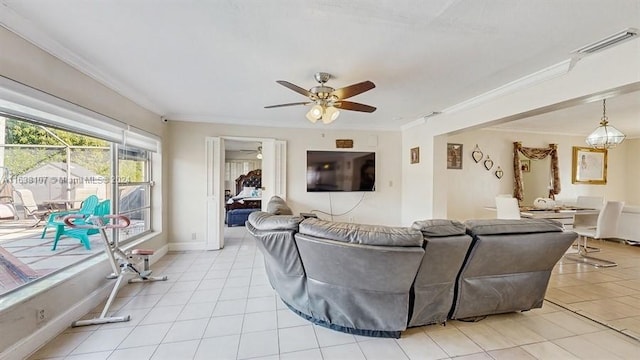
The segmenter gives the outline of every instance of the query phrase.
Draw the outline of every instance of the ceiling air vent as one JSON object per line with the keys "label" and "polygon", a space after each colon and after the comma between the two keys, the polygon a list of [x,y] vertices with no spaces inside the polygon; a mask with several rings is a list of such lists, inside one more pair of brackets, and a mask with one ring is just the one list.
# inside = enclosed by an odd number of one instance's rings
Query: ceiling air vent
{"label": "ceiling air vent", "polygon": [[592,54],[599,51],[612,46],[616,45],[633,38],[638,35],[638,30],[634,28],[629,28],[625,30],[617,33],[606,38],[589,45],[583,47],[574,51],[573,53],[581,55],[585,55]]}

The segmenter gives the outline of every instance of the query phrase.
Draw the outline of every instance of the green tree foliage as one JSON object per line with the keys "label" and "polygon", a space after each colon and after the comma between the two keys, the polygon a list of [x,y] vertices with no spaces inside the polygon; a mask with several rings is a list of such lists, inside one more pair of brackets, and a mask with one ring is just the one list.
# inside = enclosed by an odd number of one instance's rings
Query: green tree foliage
{"label": "green tree foliage", "polygon": [[[71,149],[71,162],[87,168],[99,175],[108,177],[110,173],[109,143],[107,141],[58,129],[35,125],[24,121],[13,119],[6,119],[5,144],[38,145],[33,147],[15,147],[5,148],[5,165],[13,175],[21,175],[45,163],[56,162],[67,163],[65,143],[71,146],[97,147],[94,149]],[[51,145],[49,147],[39,145]]]}

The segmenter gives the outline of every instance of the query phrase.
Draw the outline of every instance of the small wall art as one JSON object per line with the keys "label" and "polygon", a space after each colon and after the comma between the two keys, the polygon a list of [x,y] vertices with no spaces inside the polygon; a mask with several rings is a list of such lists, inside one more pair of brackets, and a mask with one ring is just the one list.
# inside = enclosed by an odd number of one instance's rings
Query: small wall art
{"label": "small wall art", "polygon": [[416,164],[420,162],[420,158],[419,147],[415,147],[410,149],[410,163],[412,164]]}
{"label": "small wall art", "polygon": [[484,162],[484,166],[486,170],[490,170],[493,167],[494,163],[487,154],[486,160]]}
{"label": "small wall art", "polygon": [[477,144],[476,143],[475,147],[472,152],[472,156],[473,160],[477,163],[481,161],[484,156],[483,152],[482,152]]}
{"label": "small wall art", "polygon": [[521,171],[524,173],[529,173],[531,170],[531,160],[529,159],[522,159],[520,160],[521,164]]}
{"label": "small wall art", "polygon": [[462,162],[463,158],[462,156],[463,144],[447,143],[447,169],[462,169]]}

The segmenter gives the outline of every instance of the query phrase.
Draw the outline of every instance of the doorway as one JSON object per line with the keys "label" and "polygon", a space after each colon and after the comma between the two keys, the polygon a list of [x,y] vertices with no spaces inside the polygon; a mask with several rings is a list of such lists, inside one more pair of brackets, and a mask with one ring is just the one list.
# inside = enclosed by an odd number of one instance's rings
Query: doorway
{"label": "doorway", "polygon": [[[247,158],[246,167],[257,166],[258,162],[249,159],[260,160],[259,165],[261,169],[261,210],[266,209],[266,201],[275,195],[286,198],[286,141],[268,138],[222,137],[207,137],[206,142],[206,149],[205,166],[207,170],[206,208],[205,250],[215,250],[224,247],[225,209],[225,205],[229,195],[236,196],[235,179],[231,179],[231,172],[226,172],[227,164],[226,157],[227,153],[236,158]],[[241,169],[246,165],[240,165]]]}

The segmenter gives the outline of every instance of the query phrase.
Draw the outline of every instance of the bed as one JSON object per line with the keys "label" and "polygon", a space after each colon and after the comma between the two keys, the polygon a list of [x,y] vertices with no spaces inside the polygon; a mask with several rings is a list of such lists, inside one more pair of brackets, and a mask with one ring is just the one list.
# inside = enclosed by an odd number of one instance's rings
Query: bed
{"label": "bed", "polygon": [[261,209],[261,203],[262,192],[261,187],[261,169],[255,169],[244,175],[239,176],[235,181],[236,185],[235,193],[236,195],[227,200],[225,207],[227,211],[238,209]]}

